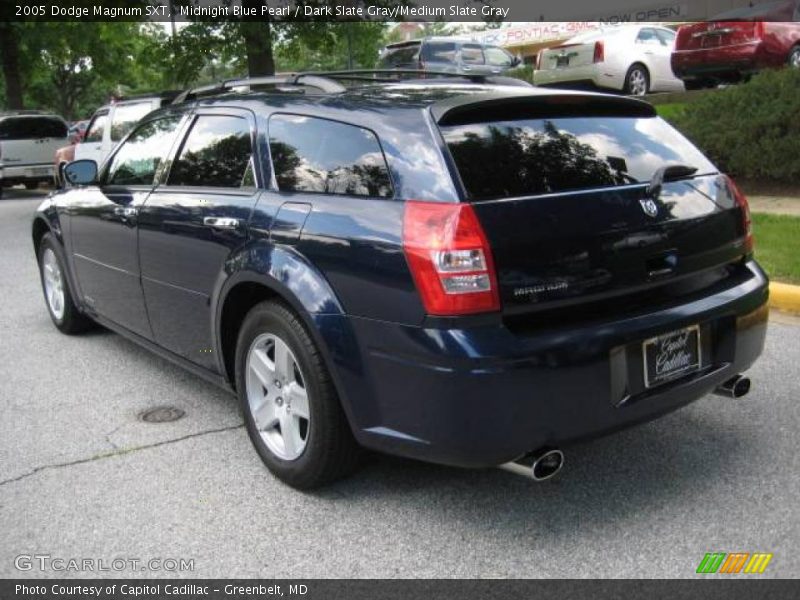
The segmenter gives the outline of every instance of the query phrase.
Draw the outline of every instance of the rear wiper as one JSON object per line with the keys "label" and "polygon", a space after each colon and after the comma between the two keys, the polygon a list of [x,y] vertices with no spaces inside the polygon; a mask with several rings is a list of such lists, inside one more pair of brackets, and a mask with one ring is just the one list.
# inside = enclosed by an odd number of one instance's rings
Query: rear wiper
{"label": "rear wiper", "polygon": [[697,172],[697,168],[685,165],[677,164],[662,166],[655,171],[645,192],[647,196],[656,199],[659,197],[664,182],[679,179],[690,176]]}

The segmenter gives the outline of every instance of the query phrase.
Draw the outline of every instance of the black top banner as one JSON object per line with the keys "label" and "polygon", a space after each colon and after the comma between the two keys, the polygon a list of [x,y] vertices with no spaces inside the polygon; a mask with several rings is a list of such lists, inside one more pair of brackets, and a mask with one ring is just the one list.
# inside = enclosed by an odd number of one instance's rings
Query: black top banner
{"label": "black top banner", "polygon": [[388,22],[411,21],[482,22],[498,24],[513,22],[532,22],[597,21],[611,23],[638,22],[670,22],[719,20],[800,21],[800,0],[48,0],[3,0],[0,4],[0,21],[172,21],[176,22],[249,20],[256,21],[379,21]]}

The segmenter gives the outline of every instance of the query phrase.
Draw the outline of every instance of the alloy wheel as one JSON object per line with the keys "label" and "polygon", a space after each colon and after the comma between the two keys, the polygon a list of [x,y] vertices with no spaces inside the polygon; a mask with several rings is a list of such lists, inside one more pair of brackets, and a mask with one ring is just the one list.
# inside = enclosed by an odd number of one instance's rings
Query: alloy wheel
{"label": "alloy wheel", "polygon": [[628,78],[629,89],[631,94],[637,96],[642,96],[646,94],[647,90],[647,79],[645,74],[641,69],[637,68],[631,71]]}
{"label": "alloy wheel", "polygon": [[63,276],[60,266],[54,252],[51,248],[47,248],[43,254],[42,265],[43,278],[45,293],[49,308],[53,316],[59,321],[63,318],[65,309],[65,296]]}
{"label": "alloy wheel", "polygon": [[278,458],[288,461],[298,459],[306,448],[311,424],[307,389],[301,368],[287,343],[274,333],[266,333],[258,336],[251,345],[247,356],[246,369],[246,393],[251,416],[267,448]]}

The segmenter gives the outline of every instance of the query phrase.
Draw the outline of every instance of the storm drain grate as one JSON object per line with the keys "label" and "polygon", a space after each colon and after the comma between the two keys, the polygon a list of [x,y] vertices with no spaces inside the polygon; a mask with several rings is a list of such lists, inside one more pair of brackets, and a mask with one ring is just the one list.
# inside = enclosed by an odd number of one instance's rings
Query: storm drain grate
{"label": "storm drain grate", "polygon": [[140,420],[149,423],[163,423],[176,421],[185,416],[185,411],[175,407],[163,406],[146,410],[140,413],[139,416]]}

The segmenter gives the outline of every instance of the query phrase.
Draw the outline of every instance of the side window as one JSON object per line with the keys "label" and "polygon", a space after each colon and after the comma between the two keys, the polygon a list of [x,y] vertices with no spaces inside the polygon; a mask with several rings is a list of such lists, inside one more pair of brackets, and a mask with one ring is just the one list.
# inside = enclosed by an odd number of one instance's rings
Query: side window
{"label": "side window", "polygon": [[482,47],[477,44],[463,44],[461,50],[461,59],[464,64],[485,64],[484,56]]}
{"label": "side window", "polygon": [[102,142],[103,136],[107,125],[108,117],[108,113],[104,113],[95,115],[88,127],[87,132],[84,138],[83,142]]}
{"label": "side window", "polygon": [[123,104],[116,106],[112,120],[111,127],[111,140],[115,142],[123,138],[134,126],[137,122],[152,110],[150,101],[131,104]]}
{"label": "side window", "polygon": [[646,44],[663,44],[658,38],[654,29],[650,28],[642,28],[637,36],[636,42]]}
{"label": "side window", "polygon": [[450,63],[455,60],[456,52],[456,44],[453,42],[428,42],[423,45],[421,60],[424,62],[441,62]]}
{"label": "side window", "polygon": [[181,148],[179,156],[172,166],[167,184],[177,186],[241,188],[242,187],[255,187],[255,182],[251,159],[252,151],[250,127],[248,121],[241,117],[218,115],[202,115],[197,118]]}
{"label": "side window", "polygon": [[176,116],[150,121],[140,126],[125,142],[115,154],[108,168],[104,183],[114,185],[152,185],[159,165],[171,148],[181,118]]}
{"label": "side window", "polygon": [[655,29],[656,33],[664,45],[671,45],[674,43],[676,36],[676,32],[666,29]]}
{"label": "side window", "polygon": [[269,122],[270,150],[279,191],[310,192],[388,198],[393,194],[387,166],[379,143],[374,133],[364,128],[318,118],[288,115],[274,115]]}

